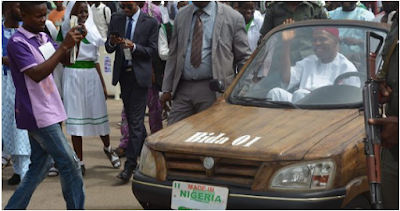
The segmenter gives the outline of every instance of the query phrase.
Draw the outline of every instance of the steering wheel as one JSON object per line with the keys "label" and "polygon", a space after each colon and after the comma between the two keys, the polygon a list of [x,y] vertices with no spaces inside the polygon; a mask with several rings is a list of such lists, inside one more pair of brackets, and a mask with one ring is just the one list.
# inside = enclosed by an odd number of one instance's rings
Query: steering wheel
{"label": "steering wheel", "polygon": [[355,76],[360,78],[360,83],[360,88],[362,88],[364,84],[362,82],[364,78],[365,80],[367,76],[366,73],[360,72],[345,72],[347,73],[340,74],[334,81],[334,85],[338,85],[341,80],[351,77]]}

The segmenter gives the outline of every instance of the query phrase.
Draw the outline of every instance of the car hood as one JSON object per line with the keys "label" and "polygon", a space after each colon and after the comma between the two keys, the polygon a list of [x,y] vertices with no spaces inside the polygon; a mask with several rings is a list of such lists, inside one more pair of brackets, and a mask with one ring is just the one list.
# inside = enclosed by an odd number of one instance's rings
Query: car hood
{"label": "car hood", "polygon": [[[358,139],[362,136],[363,126],[362,116],[357,109],[323,110],[312,110],[265,108],[227,104],[224,100],[220,100],[207,110],[180,121],[148,137],[146,141],[147,146],[153,150],[172,153],[189,154],[223,157],[261,161],[279,161],[302,160],[312,150],[312,159],[328,157],[340,153],[336,146],[344,148],[343,143],[351,144],[350,139]],[[353,136],[356,130],[357,135]]]}

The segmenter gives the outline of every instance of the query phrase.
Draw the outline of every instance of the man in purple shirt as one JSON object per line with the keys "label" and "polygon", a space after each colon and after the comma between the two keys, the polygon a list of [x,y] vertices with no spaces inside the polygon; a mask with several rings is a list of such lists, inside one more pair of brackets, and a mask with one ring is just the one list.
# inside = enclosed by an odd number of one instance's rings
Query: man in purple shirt
{"label": "man in purple shirt", "polygon": [[59,61],[67,65],[69,60],[70,50],[74,45],[85,37],[78,32],[75,27],[69,31],[63,43],[58,47],[44,31],[47,10],[46,2],[21,2],[20,7],[23,24],[10,39],[7,48],[12,76],[16,89],[15,115],[18,128],[28,130],[31,147],[31,163],[28,171],[4,209],[26,209],[35,189],[46,176],[50,166],[50,160],[52,156],[59,168],[63,194],[68,209],[83,209],[85,200],[84,189],[81,172],[77,157],[69,145],[58,123],[63,121],[67,118],[57,89],[51,74]]}

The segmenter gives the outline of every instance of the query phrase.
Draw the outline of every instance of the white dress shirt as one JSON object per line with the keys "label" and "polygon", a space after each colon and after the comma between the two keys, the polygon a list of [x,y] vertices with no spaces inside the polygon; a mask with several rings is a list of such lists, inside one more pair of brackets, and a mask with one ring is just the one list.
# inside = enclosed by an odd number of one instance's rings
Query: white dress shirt
{"label": "white dress shirt", "polygon": [[109,7],[102,3],[100,3],[100,4],[97,8],[94,3],[91,7],[91,9],[93,13],[93,19],[95,24],[103,39],[107,39],[108,27],[109,24],[111,19],[111,11]]}

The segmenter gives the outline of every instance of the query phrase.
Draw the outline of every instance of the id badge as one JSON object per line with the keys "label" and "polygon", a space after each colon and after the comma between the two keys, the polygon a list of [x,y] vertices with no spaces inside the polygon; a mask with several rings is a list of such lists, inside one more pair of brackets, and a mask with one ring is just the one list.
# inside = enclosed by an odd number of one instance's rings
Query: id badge
{"label": "id badge", "polygon": [[132,57],[131,52],[129,48],[124,48],[123,50],[124,52],[125,60],[132,60]]}
{"label": "id badge", "polygon": [[48,42],[43,45],[39,47],[39,49],[45,60],[48,60],[55,52],[56,51],[54,47],[51,42]]}

